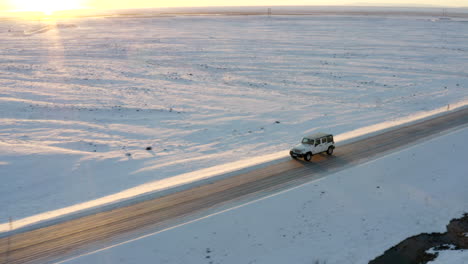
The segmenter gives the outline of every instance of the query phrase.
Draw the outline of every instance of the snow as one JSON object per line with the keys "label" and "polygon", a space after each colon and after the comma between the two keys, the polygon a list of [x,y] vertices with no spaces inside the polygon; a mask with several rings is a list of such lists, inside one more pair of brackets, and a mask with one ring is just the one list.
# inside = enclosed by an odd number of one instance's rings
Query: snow
{"label": "snow", "polygon": [[468,262],[468,250],[446,250],[442,251],[437,251],[438,253],[438,257],[433,261],[428,262],[428,264],[467,264]]}
{"label": "snow", "polygon": [[8,230],[10,216],[14,228],[81,209],[196,180],[201,169],[205,178],[236,168],[216,165],[233,162],[243,167],[279,158],[304,135],[317,132],[332,132],[339,141],[355,137],[357,129],[393,124],[432,111],[438,112],[466,104],[468,95],[468,76],[466,64],[468,57],[468,30],[464,19],[440,22],[423,17],[329,16],[164,16],[140,18],[86,18],[63,20],[1,20],[0,29],[0,178],[1,231]]}
{"label": "snow", "polygon": [[[215,212],[211,215],[180,226],[145,236],[63,262],[66,263],[204,263],[300,263],[366,263],[407,238],[422,233],[445,232],[448,223],[468,210],[468,184],[466,159],[468,128],[464,128],[369,162],[283,192],[220,212]],[[457,260],[466,260],[466,253],[452,255]],[[452,257],[442,251],[443,260]]]}

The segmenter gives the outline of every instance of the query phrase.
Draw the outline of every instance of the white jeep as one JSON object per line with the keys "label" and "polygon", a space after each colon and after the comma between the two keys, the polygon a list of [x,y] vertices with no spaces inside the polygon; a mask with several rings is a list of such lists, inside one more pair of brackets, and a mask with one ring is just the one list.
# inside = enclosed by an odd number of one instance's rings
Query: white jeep
{"label": "white jeep", "polygon": [[296,145],[295,147],[290,150],[291,157],[295,159],[299,158],[303,158],[307,161],[310,161],[313,155],[320,153],[325,152],[329,155],[332,155],[335,147],[334,142],[333,135],[324,133],[318,133],[307,136],[305,136],[302,140],[301,144]]}

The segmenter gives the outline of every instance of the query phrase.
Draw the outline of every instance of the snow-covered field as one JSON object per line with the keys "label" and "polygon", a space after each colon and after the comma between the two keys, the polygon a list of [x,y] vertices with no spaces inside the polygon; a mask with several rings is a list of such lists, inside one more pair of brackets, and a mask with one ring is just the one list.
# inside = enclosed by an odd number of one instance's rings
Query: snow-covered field
{"label": "snow-covered field", "polygon": [[304,134],[321,131],[339,134],[377,123],[395,120],[416,113],[465,102],[468,97],[468,19],[442,21],[430,17],[320,16],[161,16],[144,18],[83,18],[57,21],[49,20],[0,20],[0,224],[15,220],[109,195],[142,184],[225,163],[286,150]]}
{"label": "snow-covered field", "polygon": [[[342,171],[275,195],[165,231],[153,234],[67,261],[65,263],[212,263],[266,263],[271,264],[280,263],[359,264],[368,262],[407,238],[421,233],[446,232],[446,225],[454,218],[461,217],[468,209],[468,183],[466,157],[468,149],[468,127],[460,130],[441,136],[370,162]],[[440,261],[436,259],[435,263],[468,264],[468,251],[449,250],[440,252]],[[439,151],[433,151],[435,145]]]}
{"label": "snow-covered field", "polygon": [[457,251],[450,250],[446,251],[443,251],[439,252],[439,255],[436,260],[428,263],[432,264],[467,264],[468,262],[468,250],[459,250]]}

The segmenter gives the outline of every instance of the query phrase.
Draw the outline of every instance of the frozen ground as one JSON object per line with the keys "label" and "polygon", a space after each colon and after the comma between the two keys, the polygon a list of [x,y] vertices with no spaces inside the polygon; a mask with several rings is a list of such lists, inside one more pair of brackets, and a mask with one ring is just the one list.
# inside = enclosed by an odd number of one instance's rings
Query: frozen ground
{"label": "frozen ground", "polygon": [[86,18],[60,21],[44,20],[0,20],[0,208],[0,223],[6,223],[10,217],[14,220],[95,199],[146,183],[228,162],[286,150],[304,134],[321,131],[339,134],[370,125],[466,101],[468,96],[468,20],[457,19],[442,21],[429,17],[321,16],[162,16],[143,18]]}
{"label": "frozen ground", "polygon": [[[368,262],[407,238],[421,233],[446,232],[446,225],[454,218],[461,217],[468,209],[468,185],[466,155],[468,148],[468,128],[465,128],[356,167],[351,168],[287,191],[217,214],[180,226],[105,249],[65,262],[70,264],[85,263],[225,263],[272,263],[294,263],[359,264]],[[466,251],[439,251],[441,262],[436,259],[435,263],[452,263],[463,264],[468,262]]]}

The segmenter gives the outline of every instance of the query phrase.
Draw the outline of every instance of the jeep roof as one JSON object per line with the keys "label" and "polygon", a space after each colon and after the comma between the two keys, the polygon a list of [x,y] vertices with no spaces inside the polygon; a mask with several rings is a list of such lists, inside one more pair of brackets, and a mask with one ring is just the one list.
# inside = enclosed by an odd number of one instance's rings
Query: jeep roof
{"label": "jeep roof", "polygon": [[308,135],[303,138],[311,139],[315,139],[325,137],[330,136],[333,134],[321,133],[313,133],[315,134]]}

